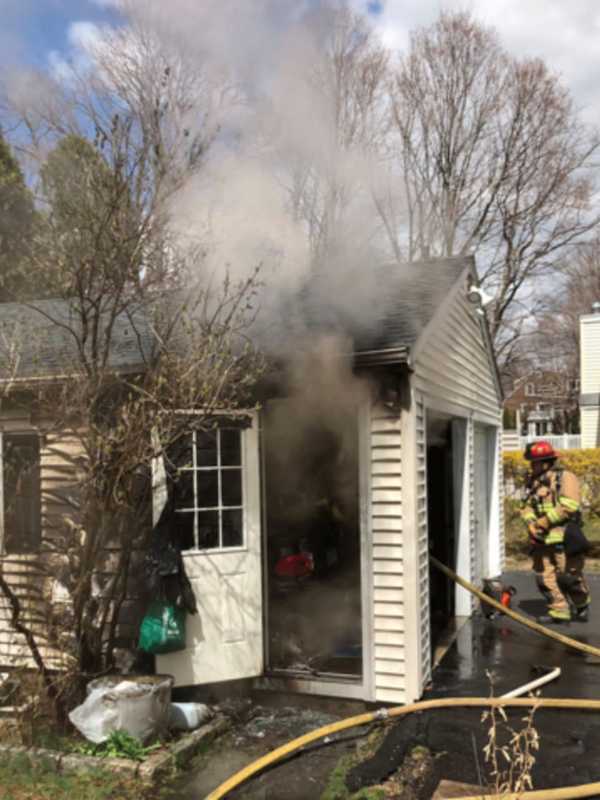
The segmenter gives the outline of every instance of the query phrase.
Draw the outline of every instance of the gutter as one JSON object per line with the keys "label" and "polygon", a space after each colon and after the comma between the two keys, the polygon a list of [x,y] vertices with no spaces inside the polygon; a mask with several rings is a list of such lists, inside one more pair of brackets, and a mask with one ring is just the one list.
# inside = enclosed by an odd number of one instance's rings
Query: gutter
{"label": "gutter", "polygon": [[361,351],[354,353],[354,362],[355,366],[375,366],[402,365],[408,367],[412,371],[412,364],[410,356],[410,349],[406,346]]}

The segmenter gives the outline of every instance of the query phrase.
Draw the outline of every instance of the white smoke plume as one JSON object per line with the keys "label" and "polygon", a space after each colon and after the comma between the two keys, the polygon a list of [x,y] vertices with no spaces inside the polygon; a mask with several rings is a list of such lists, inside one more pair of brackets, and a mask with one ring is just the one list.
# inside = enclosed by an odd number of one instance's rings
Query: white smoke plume
{"label": "white smoke plume", "polygon": [[[342,39],[352,18],[342,3],[289,0],[169,0],[117,0],[123,14],[123,27],[117,32],[79,26],[72,37],[79,63],[99,52],[107,38],[119,35],[125,58],[135,58],[134,45],[127,52],[127,30],[143,31],[174,64],[180,59],[204,78],[206,114],[189,118],[192,132],[197,124],[218,128],[202,170],[180,191],[173,208],[173,224],[179,236],[201,244],[207,254],[201,268],[212,276],[227,272],[234,278],[245,278],[259,265],[264,288],[261,300],[262,326],[278,325],[283,314],[295,336],[306,325],[302,312],[292,311],[293,299],[317,272],[322,275],[320,305],[341,314],[359,329],[370,320],[375,289],[372,267],[387,257],[372,194],[389,180],[378,147],[385,129],[383,99],[361,115],[357,84],[348,85],[346,99],[336,95],[334,68],[327,56]],[[60,78],[61,64],[55,60],[54,71]]]}

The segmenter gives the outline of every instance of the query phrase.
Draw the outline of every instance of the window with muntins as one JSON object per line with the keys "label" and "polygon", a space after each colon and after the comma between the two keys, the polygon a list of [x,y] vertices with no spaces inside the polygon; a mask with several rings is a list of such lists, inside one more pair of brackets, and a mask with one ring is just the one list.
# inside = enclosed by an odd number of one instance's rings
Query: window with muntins
{"label": "window with muntins", "polygon": [[40,467],[40,440],[36,433],[3,433],[1,437],[2,469],[2,551],[7,554],[36,552],[39,548],[41,540],[41,490]]}
{"label": "window with muntins", "polygon": [[243,467],[242,429],[222,427],[211,431],[195,431],[190,434],[182,451],[178,457],[178,476],[175,488],[175,507],[182,550],[222,550],[244,546],[243,513],[244,507],[242,471]]}

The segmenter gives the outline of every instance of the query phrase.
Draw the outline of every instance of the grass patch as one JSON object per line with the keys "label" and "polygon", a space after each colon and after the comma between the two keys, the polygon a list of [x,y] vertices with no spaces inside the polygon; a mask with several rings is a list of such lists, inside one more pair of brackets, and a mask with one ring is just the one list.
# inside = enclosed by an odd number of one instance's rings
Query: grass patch
{"label": "grass patch", "polygon": [[148,800],[159,797],[140,782],[100,770],[84,774],[60,775],[48,768],[31,766],[28,757],[24,755],[7,761],[0,761],[0,800]]}
{"label": "grass patch", "polygon": [[381,742],[384,734],[384,728],[378,728],[369,735],[366,740],[359,745],[356,752],[342,756],[330,776],[326,787],[319,800],[384,800],[386,791],[380,786],[366,787],[352,794],[346,786],[346,777],[352,768],[372,755]]}

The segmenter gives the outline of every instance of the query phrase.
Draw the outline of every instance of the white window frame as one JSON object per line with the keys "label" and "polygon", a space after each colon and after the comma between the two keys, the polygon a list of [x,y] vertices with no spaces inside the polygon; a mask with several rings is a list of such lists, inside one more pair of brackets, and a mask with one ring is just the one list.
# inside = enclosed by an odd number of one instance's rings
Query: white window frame
{"label": "white window frame", "polygon": [[[184,435],[192,437],[192,446],[193,462],[191,466],[179,468],[179,472],[193,472],[193,507],[175,510],[175,515],[194,514],[194,524],[193,531],[195,547],[183,550],[182,555],[202,553],[213,553],[239,551],[246,550],[246,515],[247,511],[245,500],[247,495],[245,485],[245,455],[244,428],[230,426],[223,424],[212,429],[217,434],[217,464],[207,466],[198,466],[197,462],[196,443],[198,431],[194,429]],[[217,547],[202,548],[198,547],[198,512],[217,511],[219,523],[219,543]],[[197,475],[201,472],[216,472],[218,484],[218,506],[208,506],[200,505],[198,501],[198,488]],[[240,465],[222,465],[221,460],[221,430],[233,430],[239,433],[240,439]],[[222,504],[222,472],[234,470],[240,472],[241,488],[241,505],[231,506]],[[229,546],[223,546],[223,511],[235,511],[241,511],[242,525],[242,540],[240,544]]]}
{"label": "white window frame", "polygon": [[536,393],[535,389],[535,385],[533,382],[529,382],[525,384],[525,396],[529,397],[531,396],[535,396]]}

